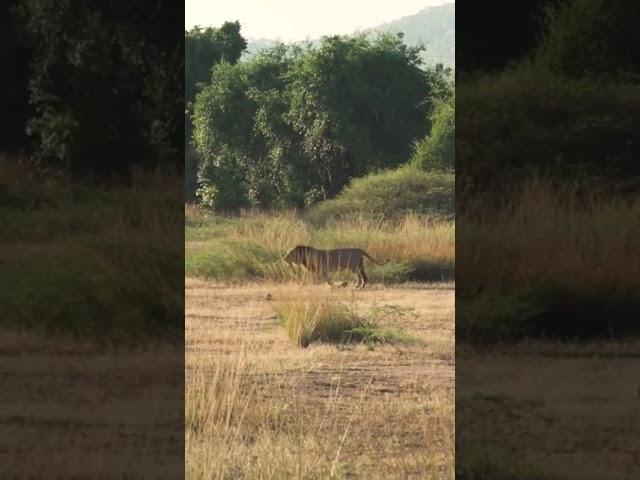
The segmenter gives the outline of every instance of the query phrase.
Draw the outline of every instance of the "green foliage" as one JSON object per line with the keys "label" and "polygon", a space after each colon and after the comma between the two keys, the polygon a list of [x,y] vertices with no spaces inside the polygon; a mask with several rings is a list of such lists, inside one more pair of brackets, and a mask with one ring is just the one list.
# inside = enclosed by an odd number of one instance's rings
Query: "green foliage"
{"label": "green foliage", "polygon": [[537,53],[538,59],[555,71],[575,76],[588,76],[613,75],[638,79],[640,61],[640,39],[637,34],[637,29],[640,22],[640,3],[623,0],[572,0],[549,10],[547,18],[547,33]]}
{"label": "green foliage", "polygon": [[457,86],[456,95],[459,103],[465,106],[465,114],[459,116],[456,137],[456,192],[460,201],[473,192],[498,191],[533,172],[551,172],[555,175],[575,178],[576,174],[626,176],[639,170],[640,143],[634,140],[640,125],[640,87],[633,84],[596,82],[563,77],[537,65],[526,64],[495,75],[479,75]]}
{"label": "green foliage", "polygon": [[373,41],[362,35],[350,38],[326,37],[319,48],[310,51],[294,64],[288,73],[290,101],[286,119],[301,139],[305,158],[312,169],[312,175],[320,179],[319,185],[326,197],[334,197],[351,178],[363,175],[372,169],[393,167],[408,160],[411,141],[423,135],[428,128],[423,119],[431,104],[430,89],[425,73],[420,69],[419,49],[407,47],[398,36],[382,35]]}
{"label": "green foliage", "polygon": [[185,102],[188,104],[194,101],[198,90],[198,85],[208,83],[211,79],[211,70],[212,66],[223,61],[236,64],[246,47],[246,42],[240,33],[240,23],[236,22],[226,22],[219,28],[210,28],[203,29],[197,25],[185,33]]}
{"label": "green foliage", "polygon": [[[233,64],[237,62],[246,47],[246,40],[240,35],[240,22],[226,22],[219,28],[207,28],[203,30],[198,25],[185,33],[185,123],[185,196],[187,200],[192,202],[197,200],[199,159],[193,140],[193,124],[192,120],[195,97],[202,87],[211,81],[211,70],[213,66],[221,62]],[[205,187],[202,192],[203,202],[212,207],[215,203],[213,192],[219,191],[211,186]],[[224,203],[218,194],[218,203]]]}
{"label": "green foliage", "polygon": [[397,218],[411,211],[434,216],[451,216],[454,210],[454,174],[438,171],[425,171],[407,166],[395,170],[391,170],[354,179],[350,185],[335,199],[323,202],[313,207],[307,214],[306,218],[312,223],[321,225],[332,219],[355,217],[376,218]]}
{"label": "green foliage", "polygon": [[106,178],[115,173],[124,179],[131,164],[144,161],[151,165],[168,162],[181,167],[182,138],[183,84],[182,60],[184,47],[182,35],[174,35],[176,11],[175,4],[166,0],[133,2],[122,0],[107,2],[86,2],[78,0],[21,0],[18,5],[33,49],[34,56],[28,92],[35,113],[28,126],[28,132],[34,140],[36,157],[44,168],[61,167],[77,176]]}
{"label": "green foliage", "polygon": [[[228,188],[223,183],[231,170],[238,197],[253,206],[282,208],[291,206],[300,207],[334,196],[353,178],[364,175],[374,169],[398,166],[409,158],[411,143],[428,131],[428,123],[424,120],[434,101],[451,94],[446,72],[441,69],[420,69],[419,48],[408,48],[399,37],[387,34],[373,39],[363,35],[354,37],[326,37],[317,48],[288,47],[281,45],[264,51],[239,64],[222,63],[213,68],[212,83],[197,96],[194,115],[195,141],[201,162],[199,180],[202,187],[215,186],[218,191]],[[235,209],[231,198],[221,198],[214,206],[220,210]]]}
{"label": "green foliage", "polygon": [[435,169],[453,171],[455,167],[455,98],[453,95],[450,100],[444,102],[437,106],[431,120],[432,124],[432,128],[430,134],[416,144],[412,162],[416,167],[426,170]]}

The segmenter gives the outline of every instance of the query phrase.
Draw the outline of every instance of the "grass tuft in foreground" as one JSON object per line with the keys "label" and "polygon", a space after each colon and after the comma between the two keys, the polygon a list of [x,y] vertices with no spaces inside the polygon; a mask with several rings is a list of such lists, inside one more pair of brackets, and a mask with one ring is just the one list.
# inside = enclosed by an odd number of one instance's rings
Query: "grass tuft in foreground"
{"label": "grass tuft in foreground", "polygon": [[379,309],[374,309],[366,316],[358,314],[354,309],[342,303],[333,303],[327,299],[321,300],[312,298],[301,301],[290,301],[275,305],[278,321],[286,330],[289,337],[301,347],[306,347],[315,342],[346,344],[355,343],[364,343],[372,347],[376,344],[418,343],[417,338],[397,327],[389,326],[381,326],[382,317],[389,317],[389,310],[399,316],[404,313],[396,307],[386,307]]}

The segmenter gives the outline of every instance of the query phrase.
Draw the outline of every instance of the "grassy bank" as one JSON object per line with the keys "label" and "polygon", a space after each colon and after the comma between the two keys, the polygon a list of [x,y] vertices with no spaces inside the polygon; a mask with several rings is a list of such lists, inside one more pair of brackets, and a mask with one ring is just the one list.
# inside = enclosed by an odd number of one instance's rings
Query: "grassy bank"
{"label": "grassy bank", "polygon": [[282,258],[286,251],[297,244],[306,244],[325,249],[350,246],[362,248],[377,259],[391,259],[387,265],[379,266],[367,261],[366,266],[368,276],[372,282],[431,281],[451,280],[454,276],[454,251],[455,229],[453,222],[431,219],[426,215],[407,214],[396,220],[373,219],[359,217],[325,222],[323,226],[315,227],[293,213],[271,214],[256,212],[248,213],[236,218],[228,218],[198,212],[195,208],[186,208],[186,248],[185,269],[188,276],[229,281],[244,281],[265,279],[275,281],[291,279],[291,271],[283,265]]}
{"label": "grassy bank", "polygon": [[462,289],[483,284],[485,293],[472,300],[458,302],[457,334],[462,338],[477,340],[494,338],[522,338],[528,336],[547,336],[565,338],[584,336],[619,336],[630,333],[640,333],[640,327],[636,321],[640,308],[640,201],[599,194],[590,194],[578,185],[559,187],[549,180],[531,180],[521,191],[512,195],[508,206],[498,209],[489,209],[480,201],[459,219],[459,241],[457,278]]}
{"label": "grassy bank", "polygon": [[136,180],[136,189],[114,189],[106,191],[60,182],[50,185],[23,180],[1,185],[4,201],[0,203],[1,244],[0,257],[3,273],[0,279],[0,324],[4,327],[87,336],[127,337],[172,332],[181,336],[183,315],[182,190],[181,179],[150,175]]}

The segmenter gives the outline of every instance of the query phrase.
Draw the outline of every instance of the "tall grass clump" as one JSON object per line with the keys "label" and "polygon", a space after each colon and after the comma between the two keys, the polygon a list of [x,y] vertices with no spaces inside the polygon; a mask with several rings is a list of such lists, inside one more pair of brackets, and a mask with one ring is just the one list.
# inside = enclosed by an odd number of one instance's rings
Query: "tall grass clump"
{"label": "tall grass clump", "polygon": [[298,300],[279,303],[275,307],[278,321],[285,329],[289,337],[300,347],[306,347],[315,342],[330,343],[365,343],[371,345],[378,343],[414,343],[417,339],[398,328],[386,326],[382,327],[380,323],[380,318],[384,311],[376,309],[366,316],[358,313],[355,309],[341,303],[336,303],[328,299],[309,298],[304,300]]}

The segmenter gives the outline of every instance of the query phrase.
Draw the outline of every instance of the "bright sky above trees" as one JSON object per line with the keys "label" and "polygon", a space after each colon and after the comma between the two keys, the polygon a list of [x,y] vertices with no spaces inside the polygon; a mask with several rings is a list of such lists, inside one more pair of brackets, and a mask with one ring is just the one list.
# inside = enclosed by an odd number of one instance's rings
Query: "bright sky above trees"
{"label": "bright sky above trees", "polygon": [[413,14],[425,7],[454,2],[454,0],[404,0],[400,1],[378,0],[324,0],[320,1],[286,0],[238,0],[219,2],[208,0],[185,0],[185,27],[188,29],[197,24],[203,26],[219,26],[225,21],[239,20],[242,26],[242,33],[245,38],[257,38],[280,39],[284,41],[295,41],[315,38],[329,34],[345,34],[364,29],[408,15]]}

